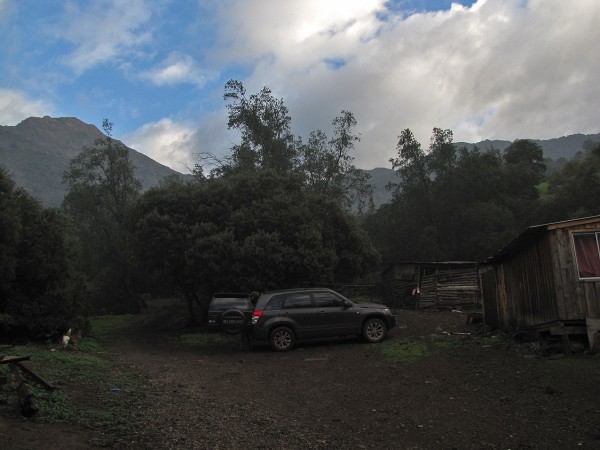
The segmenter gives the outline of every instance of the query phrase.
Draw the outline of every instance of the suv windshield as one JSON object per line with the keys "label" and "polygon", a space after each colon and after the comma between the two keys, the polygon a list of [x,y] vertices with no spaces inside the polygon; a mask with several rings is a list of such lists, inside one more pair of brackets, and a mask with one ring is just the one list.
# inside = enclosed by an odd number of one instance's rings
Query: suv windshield
{"label": "suv windshield", "polygon": [[210,310],[213,311],[224,311],[232,309],[237,309],[243,311],[252,310],[253,307],[248,297],[214,297],[211,303]]}

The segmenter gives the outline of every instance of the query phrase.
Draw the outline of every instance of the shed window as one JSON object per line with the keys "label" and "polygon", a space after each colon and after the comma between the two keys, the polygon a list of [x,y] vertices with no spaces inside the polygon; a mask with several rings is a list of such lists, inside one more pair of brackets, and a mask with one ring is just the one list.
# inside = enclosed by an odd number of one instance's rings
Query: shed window
{"label": "shed window", "polygon": [[600,278],[600,248],[599,243],[600,233],[596,232],[597,233],[582,233],[573,235],[574,245],[579,275],[580,279],[591,278]]}

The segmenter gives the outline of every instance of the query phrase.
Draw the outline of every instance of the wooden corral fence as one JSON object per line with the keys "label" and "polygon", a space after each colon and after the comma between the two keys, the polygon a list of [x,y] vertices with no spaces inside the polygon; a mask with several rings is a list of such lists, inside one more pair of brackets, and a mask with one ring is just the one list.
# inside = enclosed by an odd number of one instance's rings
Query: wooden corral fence
{"label": "wooden corral fence", "polygon": [[349,298],[363,298],[373,302],[377,301],[381,301],[381,288],[379,285],[367,284],[354,284],[350,285],[345,285],[341,286],[339,292]]}
{"label": "wooden corral fence", "polygon": [[382,275],[383,285],[382,289],[384,302],[394,308],[415,308],[468,307],[477,309],[480,305],[480,289],[477,263],[473,262],[402,262],[391,265]]}
{"label": "wooden corral fence", "polygon": [[53,385],[45,380],[39,375],[23,363],[29,360],[30,356],[0,356],[0,365],[7,364],[14,379],[15,383],[22,415],[28,418],[32,417],[38,412],[38,408],[35,403],[33,394],[31,394],[26,384],[26,380],[22,374],[28,375],[31,379],[40,384],[50,391],[56,388]]}

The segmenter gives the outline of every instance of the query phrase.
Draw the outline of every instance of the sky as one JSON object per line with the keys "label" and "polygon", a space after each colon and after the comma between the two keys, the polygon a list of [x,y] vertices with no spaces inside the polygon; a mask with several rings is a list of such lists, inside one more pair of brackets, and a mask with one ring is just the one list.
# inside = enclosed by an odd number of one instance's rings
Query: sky
{"label": "sky", "polygon": [[0,125],[15,125],[30,116],[74,117],[100,128],[104,118],[113,123],[113,137],[176,171],[187,173],[202,152],[224,157],[239,139],[237,132],[228,130],[224,86],[229,79],[241,80],[250,95],[265,86],[289,108],[293,133],[307,141],[310,131],[319,129],[331,136],[333,119],[344,110],[353,112],[361,139],[353,151],[357,168],[391,167],[388,159],[397,157],[396,146],[400,132],[408,127],[426,149],[434,127],[452,130],[455,142],[476,142],[487,139],[548,139],[571,134],[600,132],[600,1],[596,0],[326,0],[0,0]]}

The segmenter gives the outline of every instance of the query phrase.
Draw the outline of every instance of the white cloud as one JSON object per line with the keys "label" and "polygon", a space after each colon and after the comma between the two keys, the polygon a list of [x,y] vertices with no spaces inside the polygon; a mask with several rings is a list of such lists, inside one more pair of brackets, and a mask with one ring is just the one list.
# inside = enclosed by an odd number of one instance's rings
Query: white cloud
{"label": "white cloud", "polygon": [[150,71],[145,72],[140,75],[142,78],[147,79],[158,86],[173,85],[183,83],[187,83],[195,85],[201,88],[208,82],[216,78],[216,73],[201,69],[191,56],[177,52],[172,52],[160,66]]}
{"label": "white cloud", "polygon": [[326,127],[343,108],[355,112],[362,135],[356,162],[361,168],[387,164],[387,160],[395,155],[396,138],[403,128],[410,128],[426,148],[433,127],[452,128],[457,141],[475,141],[488,138],[549,138],[576,132],[598,133],[597,111],[600,100],[600,47],[593,44],[600,41],[600,3],[595,0],[568,2],[561,0],[480,0],[469,9],[455,4],[449,11],[415,14],[407,17],[389,14],[384,22],[378,18],[385,6],[384,0],[331,2],[317,0],[255,1],[238,0],[226,3],[220,13],[224,23],[213,58],[227,65],[244,61],[253,67],[252,74],[243,81],[250,92],[266,84],[276,96],[283,97],[290,109],[294,125],[300,131]]}
{"label": "white cloud", "polygon": [[158,162],[182,173],[188,172],[188,168],[193,167],[192,156],[194,149],[193,139],[194,131],[191,127],[184,124],[175,122],[168,117],[157,122],[146,124],[132,133],[125,135],[122,140],[126,145],[148,156]]}
{"label": "white cloud", "polygon": [[43,101],[39,100],[30,100],[22,93],[14,90],[0,89],[0,124],[5,125],[16,125],[26,118],[33,116],[41,116],[50,114],[50,106]]}
{"label": "white cloud", "polygon": [[65,57],[65,63],[73,68],[76,73],[80,73],[98,64],[116,59],[120,60],[125,55],[134,53],[139,46],[148,42],[151,38],[151,34],[142,27],[151,19],[151,12],[144,0],[104,0],[97,2],[86,3],[83,8],[72,2],[67,3],[65,7],[64,21],[56,29],[59,36],[74,46],[74,50]]}

